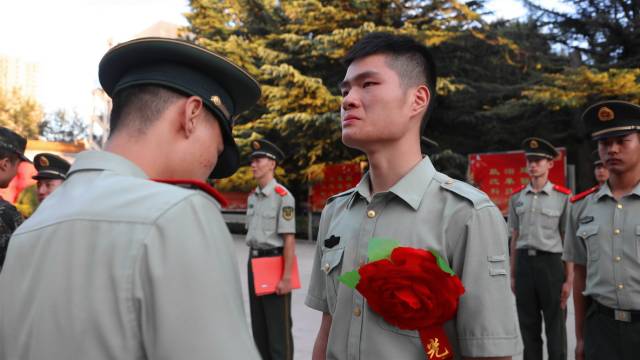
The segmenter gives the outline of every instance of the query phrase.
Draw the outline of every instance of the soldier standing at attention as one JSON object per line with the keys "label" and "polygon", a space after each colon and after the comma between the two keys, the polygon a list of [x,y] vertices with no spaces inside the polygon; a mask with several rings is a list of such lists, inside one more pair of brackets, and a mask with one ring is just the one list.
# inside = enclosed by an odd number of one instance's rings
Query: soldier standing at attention
{"label": "soldier standing at attention", "polygon": [[40,203],[56,189],[62,184],[70,167],[70,163],[61,157],[54,154],[44,153],[39,153],[34,158],[34,165],[38,173],[32,177],[37,181],[37,190],[38,202]]}
{"label": "soldier standing at attention", "polygon": [[[293,360],[293,345],[291,311],[291,275],[295,253],[295,199],[286,188],[274,179],[276,166],[285,158],[283,152],[275,145],[267,140],[261,139],[252,142],[251,169],[258,186],[248,198],[246,243],[250,248],[248,267],[248,283],[253,336],[263,360]],[[251,258],[284,255],[284,269],[282,278],[276,288],[276,294],[256,296],[254,288]]]}
{"label": "soldier standing at attention", "polygon": [[[208,50],[184,41],[160,38],[141,38],[117,45],[104,54],[99,67],[100,84],[113,101],[110,123],[111,133],[104,151],[86,151],[78,155],[65,181],[14,234],[0,282],[0,359],[100,360],[105,359],[259,359],[244,313],[237,262],[232,239],[218,208],[219,193],[203,182],[208,178],[218,178],[232,175],[239,165],[239,155],[232,133],[232,117],[254,106],[260,95],[259,84],[238,66]],[[164,179],[168,182],[193,184],[199,191],[151,180]]]}
{"label": "soldier standing at attention", "polygon": [[433,60],[427,48],[410,37],[384,33],[370,33],[356,43],[346,56],[347,72],[340,86],[343,97],[341,108],[342,141],[347,146],[361,150],[366,154],[370,168],[356,187],[334,196],[328,200],[321,217],[318,239],[306,304],[323,313],[313,352],[313,359],[350,360],[424,360],[426,355],[417,331],[399,329],[371,310],[361,294],[339,282],[337,277],[367,262],[367,247],[372,238],[394,239],[404,246],[431,250],[440,254],[460,278],[466,290],[460,299],[456,316],[444,326],[455,354],[466,359],[477,358],[509,359],[522,350],[514,299],[509,287],[509,270],[506,226],[499,211],[486,195],[471,186],[436,171],[428,157],[422,157],[420,146],[420,138],[435,100],[436,75]]}
{"label": "soldier standing at attention", "polygon": [[575,263],[574,294],[576,338],[576,359],[600,360],[609,359],[626,360],[637,359],[640,346],[640,106],[622,101],[605,101],[591,106],[583,113],[582,119],[591,138],[597,142],[599,155],[610,173],[609,179],[601,186],[582,194],[577,206],[572,206],[572,219],[567,226],[567,236],[564,258]]}
{"label": "soldier standing at attention", "polygon": [[[24,152],[26,148],[27,140],[16,133],[4,127],[0,127],[0,188],[7,188],[17,173],[18,167],[22,161],[31,161],[25,157]],[[0,197],[0,272],[2,270],[10,238],[12,234],[24,219],[14,205]]]}
{"label": "soldier standing at attention", "polygon": [[604,163],[601,159],[596,149],[592,154],[594,169],[594,177],[598,184],[596,185],[601,186],[605,184],[609,177],[609,172]]}
{"label": "soldier standing at attention", "polygon": [[551,143],[539,138],[528,138],[523,141],[527,167],[531,182],[514,193],[509,201],[508,222],[512,233],[511,246],[512,288],[516,296],[519,322],[524,344],[523,360],[543,360],[542,331],[542,317],[544,317],[545,331],[547,338],[547,348],[549,359],[566,359],[566,305],[571,289],[573,278],[572,264],[562,262],[563,237],[566,220],[569,214],[569,204],[570,190],[552,183],[547,179],[558,153]]}

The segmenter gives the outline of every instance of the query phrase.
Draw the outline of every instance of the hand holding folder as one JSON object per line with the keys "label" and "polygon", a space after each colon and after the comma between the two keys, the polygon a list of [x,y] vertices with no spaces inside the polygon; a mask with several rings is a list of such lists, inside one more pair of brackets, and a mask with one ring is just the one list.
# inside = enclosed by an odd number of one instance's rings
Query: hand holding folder
{"label": "hand holding folder", "polygon": [[[272,257],[261,257],[251,259],[255,292],[258,296],[276,293],[276,288],[282,277],[284,270],[284,256],[274,256]],[[297,257],[294,257],[291,272],[291,285],[292,289],[297,289],[301,287],[298,268]]]}

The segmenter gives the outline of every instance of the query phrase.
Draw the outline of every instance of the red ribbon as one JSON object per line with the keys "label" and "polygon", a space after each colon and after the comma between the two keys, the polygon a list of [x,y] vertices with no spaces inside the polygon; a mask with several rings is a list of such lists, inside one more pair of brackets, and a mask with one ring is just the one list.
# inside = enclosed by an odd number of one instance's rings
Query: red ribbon
{"label": "red ribbon", "polygon": [[453,359],[453,351],[443,327],[441,326],[435,326],[419,330],[420,337],[424,350],[427,355],[429,360],[444,360]]}

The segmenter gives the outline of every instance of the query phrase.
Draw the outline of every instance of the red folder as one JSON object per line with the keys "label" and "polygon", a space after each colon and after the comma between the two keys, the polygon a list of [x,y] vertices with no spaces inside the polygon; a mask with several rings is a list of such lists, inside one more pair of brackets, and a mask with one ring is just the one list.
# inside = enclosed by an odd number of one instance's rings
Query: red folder
{"label": "red folder", "polygon": [[[255,292],[258,296],[276,293],[276,288],[282,277],[284,269],[284,256],[274,256],[272,257],[263,257],[251,259]],[[301,287],[300,282],[297,259],[294,255],[291,272],[291,281],[292,289],[297,289]]]}

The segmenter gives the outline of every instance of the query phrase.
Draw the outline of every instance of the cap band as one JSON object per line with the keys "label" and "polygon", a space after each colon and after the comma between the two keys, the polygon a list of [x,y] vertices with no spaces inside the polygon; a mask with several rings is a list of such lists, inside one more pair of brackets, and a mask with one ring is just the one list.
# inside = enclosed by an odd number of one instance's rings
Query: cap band
{"label": "cap band", "polygon": [[640,131],[640,126],[634,125],[632,126],[628,126],[614,127],[605,129],[598,131],[595,132],[591,134],[592,138],[595,137],[612,132],[625,131]]}

